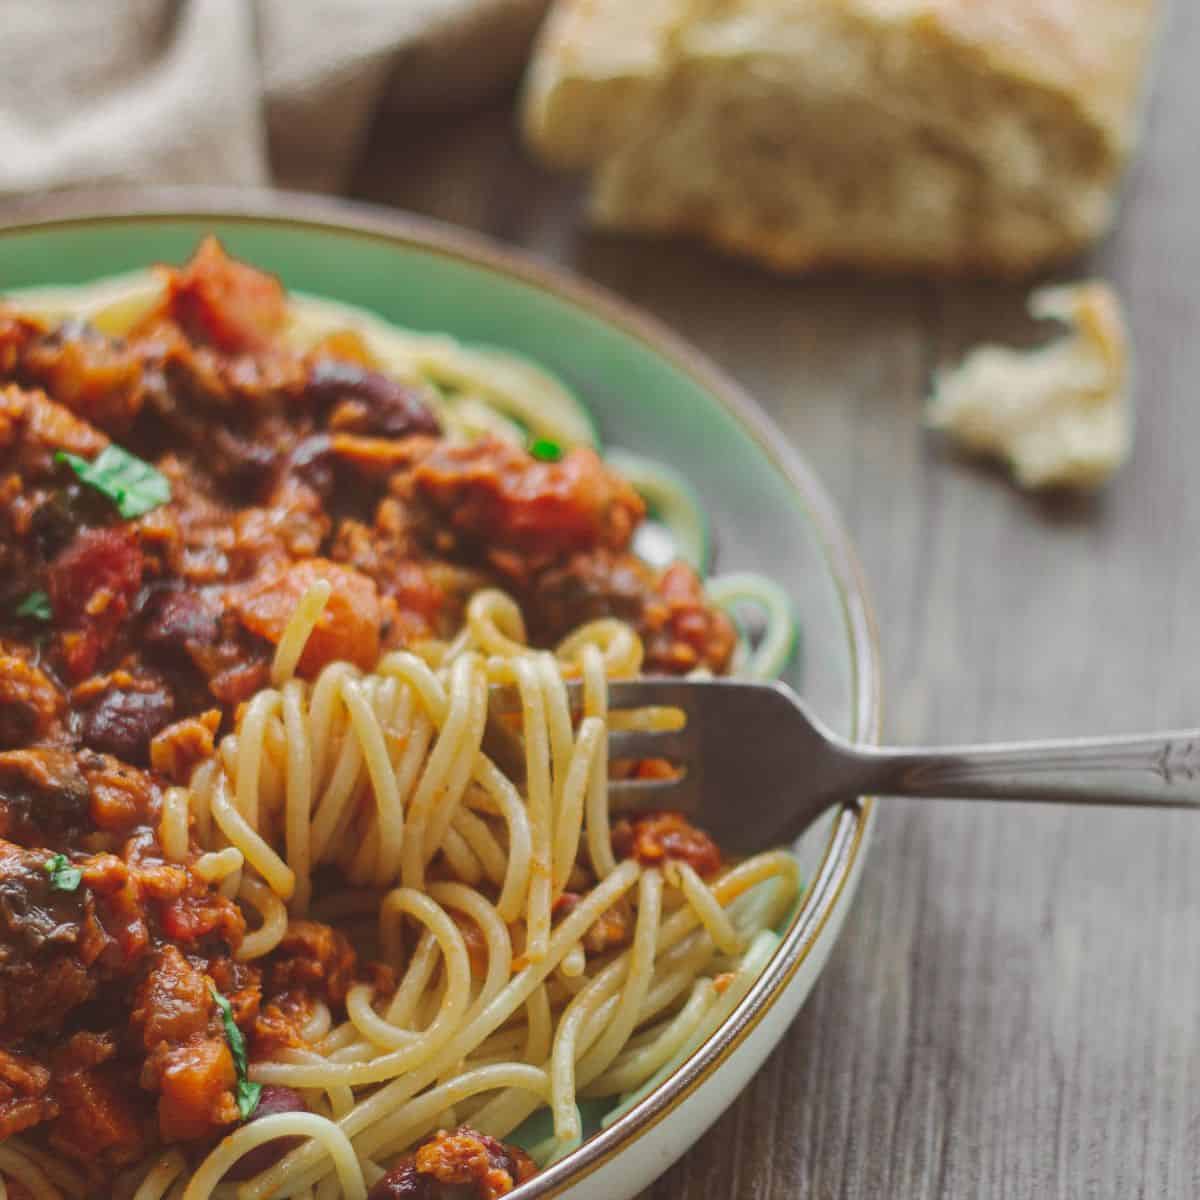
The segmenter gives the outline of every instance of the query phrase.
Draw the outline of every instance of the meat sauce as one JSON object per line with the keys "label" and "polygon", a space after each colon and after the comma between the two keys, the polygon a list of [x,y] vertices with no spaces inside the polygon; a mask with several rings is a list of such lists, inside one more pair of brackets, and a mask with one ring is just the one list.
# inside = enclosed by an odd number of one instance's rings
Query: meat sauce
{"label": "meat sauce", "polygon": [[[529,618],[531,638],[547,646],[581,621],[612,614],[633,623],[645,639],[648,671],[725,670],[735,635],[687,567],[652,572],[628,548],[644,509],[638,496],[585,447],[546,463],[501,440],[451,445],[418,394],[374,369],[364,344],[349,332],[300,354],[281,342],[287,299],[276,279],[231,259],[209,238],[184,268],[167,271],[164,302],[121,340],[72,321],[57,328],[0,307],[0,1139],[22,1132],[81,1166],[97,1195],[107,1195],[113,1174],[163,1143],[181,1143],[197,1159],[238,1119],[235,1067],[217,995],[225,999],[252,1057],[294,1044],[317,999],[339,1012],[355,978],[381,979],[386,969],[360,963],[343,934],[314,922],[296,920],[275,952],[251,966],[234,960],[246,928],[240,909],[199,878],[187,863],[167,862],[158,835],[165,787],[185,780],[230,726],[236,706],[268,682],[270,659],[296,602],[315,579],[329,582],[332,597],[298,665],[308,678],[335,659],[370,667],[383,650],[456,632],[471,592],[490,583],[513,592]],[[439,1136],[388,1172],[371,1196],[500,1196],[533,1171],[524,1154],[465,1129]],[[170,499],[129,516],[77,469],[115,446],[153,464],[170,486]],[[621,850],[648,861],[677,847],[709,870],[713,849],[673,823],[620,834]],[[263,1112],[302,1104],[288,1089],[267,1089]]]}
{"label": "meat sauce", "polygon": [[421,1145],[412,1155],[403,1156],[370,1190],[367,1200],[496,1200],[535,1174],[534,1162],[522,1151],[465,1127],[450,1132],[441,1131]]}

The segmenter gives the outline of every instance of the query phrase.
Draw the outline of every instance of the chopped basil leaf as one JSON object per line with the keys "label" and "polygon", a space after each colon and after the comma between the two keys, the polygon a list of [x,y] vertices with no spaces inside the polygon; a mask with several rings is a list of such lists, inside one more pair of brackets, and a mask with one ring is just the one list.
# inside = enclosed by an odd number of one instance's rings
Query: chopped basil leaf
{"label": "chopped basil leaf", "polygon": [[227,1040],[238,1076],[234,1097],[243,1120],[248,1120],[257,1107],[261,1095],[262,1085],[250,1082],[247,1077],[248,1065],[244,1036],[236,1024],[230,1003],[227,998],[214,989],[210,992],[221,1014]]}
{"label": "chopped basil leaf", "polygon": [[243,1120],[248,1120],[257,1108],[261,1095],[263,1085],[244,1079],[239,1079],[235,1091],[235,1098],[238,1108]]}
{"label": "chopped basil leaf", "polygon": [[55,454],[56,461],[68,464],[81,481],[98,491],[113,502],[121,516],[128,519],[140,516],[168,502],[171,497],[169,481],[151,465],[111,442],[91,461],[61,450]]}
{"label": "chopped basil leaf", "polygon": [[52,620],[52,611],[49,598],[46,592],[39,589],[31,592],[21,600],[14,610],[16,616],[46,622]]}
{"label": "chopped basil leaf", "polygon": [[530,444],[530,452],[533,457],[539,460],[549,462],[555,462],[561,459],[563,455],[562,447],[554,441],[546,438],[537,438]]}
{"label": "chopped basil leaf", "polygon": [[82,872],[79,868],[71,866],[65,854],[57,853],[45,864],[45,868],[50,878],[50,889],[66,892],[74,892],[79,886],[82,880]]}

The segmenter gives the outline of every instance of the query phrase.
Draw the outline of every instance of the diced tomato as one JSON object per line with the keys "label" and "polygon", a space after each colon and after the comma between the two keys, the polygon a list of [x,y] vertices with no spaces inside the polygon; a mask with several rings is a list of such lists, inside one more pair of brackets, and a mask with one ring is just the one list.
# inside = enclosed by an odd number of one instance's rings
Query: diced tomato
{"label": "diced tomato", "polygon": [[322,579],[331,584],[331,597],[309,638],[299,664],[300,673],[310,677],[330,662],[347,661],[368,670],[379,657],[382,611],[375,582],[357,572],[324,559],[310,559],[289,565],[266,576],[233,601],[233,608],[245,628],[277,645],[301,599],[313,584]]}
{"label": "diced tomato", "polygon": [[164,1141],[187,1140],[204,1137],[237,1119],[238,1112],[231,1093],[238,1077],[225,1039],[209,1038],[174,1047],[165,1058],[160,1078],[159,1127]]}
{"label": "diced tomato", "polygon": [[188,264],[168,274],[167,312],[191,338],[230,353],[246,352],[265,349],[282,328],[287,318],[286,295],[277,278],[229,257],[215,237],[206,237]]}
{"label": "diced tomato", "polygon": [[213,1006],[208,985],[202,972],[186,960],[177,947],[168,944],[159,950],[152,966],[138,990],[130,1019],[133,1028],[139,1030],[146,1050],[151,1051],[161,1042],[182,1043],[206,1031]]}
{"label": "diced tomato", "polygon": [[166,936],[177,942],[192,942],[218,931],[226,943],[233,947],[239,946],[245,930],[245,919],[237,905],[216,893],[205,892],[200,895],[189,893],[161,905],[159,912],[162,929]]}
{"label": "diced tomato", "polygon": [[356,953],[345,935],[326,924],[305,920],[297,920],[289,923],[287,932],[274,953],[267,972],[266,991],[273,995],[298,992],[315,992],[337,1007],[342,1004],[355,977],[357,966]]}
{"label": "diced tomato", "polygon": [[72,1157],[86,1161],[105,1160],[117,1166],[135,1161],[143,1154],[143,1140],[138,1121],[127,1097],[122,1095],[117,1083],[105,1069],[83,1070],[57,1079],[55,1089],[61,1108],[61,1115],[54,1128],[52,1140],[56,1147]]}
{"label": "diced tomato", "polygon": [[105,644],[127,618],[143,576],[143,557],[133,533],[123,528],[92,528],[81,530],[50,566],[48,573],[48,590],[56,622],[74,635],[63,638],[64,655],[74,678],[82,678],[94,669]]}
{"label": "diced tomato", "polygon": [[452,528],[484,543],[547,561],[561,555],[598,546],[623,550],[644,513],[644,504],[628,483],[607,469],[592,449],[577,446],[556,463],[537,460],[520,448],[493,438],[487,438],[462,446],[440,442],[414,471],[418,493],[439,508]]}

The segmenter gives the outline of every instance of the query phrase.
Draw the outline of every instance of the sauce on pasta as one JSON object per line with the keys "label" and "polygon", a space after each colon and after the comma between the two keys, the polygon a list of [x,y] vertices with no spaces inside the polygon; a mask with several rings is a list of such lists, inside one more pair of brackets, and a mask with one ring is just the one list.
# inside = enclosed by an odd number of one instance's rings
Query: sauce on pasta
{"label": "sauce on pasta", "polygon": [[[9,1196],[445,1198],[502,1196],[582,1139],[581,1100],[632,1097],[715,1029],[750,985],[800,887],[794,859],[780,851],[729,864],[706,834],[671,812],[626,819],[608,811],[609,771],[661,774],[662,762],[609,763],[607,732],[617,724],[653,727],[674,715],[610,711],[607,681],[647,673],[726,672],[739,646],[734,625],[683,561],[653,569],[630,550],[646,504],[594,449],[589,422],[557,382],[518,358],[401,331],[339,306],[289,297],[273,277],[232,259],[210,238],[185,266],[86,289],[29,296],[0,308],[0,1177]],[[546,1107],[553,1132],[524,1150],[506,1138]],[[515,712],[492,711],[496,684],[518,697]]]}

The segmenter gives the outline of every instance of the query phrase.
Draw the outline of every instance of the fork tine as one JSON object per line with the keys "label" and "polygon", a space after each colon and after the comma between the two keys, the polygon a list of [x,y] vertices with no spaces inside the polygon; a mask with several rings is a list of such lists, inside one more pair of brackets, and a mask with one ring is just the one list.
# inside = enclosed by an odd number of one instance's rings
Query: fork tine
{"label": "fork tine", "polygon": [[673,676],[647,676],[632,680],[611,681],[608,686],[609,703],[611,708],[620,710],[653,707],[661,707],[687,709],[689,698],[695,695],[695,683]]}
{"label": "fork tine", "polygon": [[[656,707],[687,708],[689,696],[695,696],[695,684],[672,676],[650,676],[631,680],[610,681],[608,688],[610,709],[621,710]],[[503,715],[520,711],[521,706],[519,689],[513,684],[496,684],[491,686],[488,697],[493,715]],[[578,680],[566,682],[569,702],[573,708],[581,708],[583,701],[583,687]]]}
{"label": "fork tine", "polygon": [[636,813],[667,809],[680,812],[686,815],[695,815],[699,809],[700,791],[698,777],[690,773],[681,777],[670,779],[646,779],[610,780],[608,785],[610,809],[617,813]]}
{"label": "fork tine", "polygon": [[[521,701],[519,689],[515,684],[492,684],[489,689],[489,708],[493,716],[514,714],[521,711]],[[569,704],[574,710],[582,707],[583,700],[582,687],[580,681],[567,681],[566,686]]]}
{"label": "fork tine", "polygon": [[691,739],[683,729],[668,731],[628,730],[610,730],[608,741],[610,759],[636,759],[659,758],[677,760],[687,755],[691,748]]}

